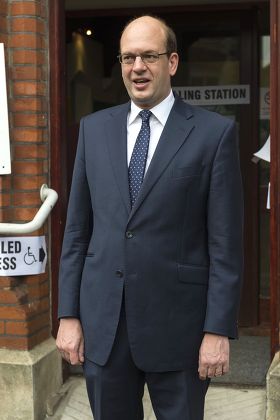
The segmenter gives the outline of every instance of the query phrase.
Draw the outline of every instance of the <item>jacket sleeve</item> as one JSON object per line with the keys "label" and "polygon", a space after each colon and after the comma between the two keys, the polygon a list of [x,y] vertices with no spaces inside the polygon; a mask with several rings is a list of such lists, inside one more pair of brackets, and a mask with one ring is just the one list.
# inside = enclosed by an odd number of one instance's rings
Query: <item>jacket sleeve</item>
{"label": "jacket sleeve", "polygon": [[237,138],[235,124],[231,121],[225,129],[218,145],[212,167],[209,192],[207,221],[208,233],[208,247],[210,260],[209,283],[204,331],[234,338],[238,336],[237,321],[242,283],[243,263],[243,199],[242,184],[239,160]]}
{"label": "jacket sleeve", "polygon": [[82,272],[90,238],[92,234],[93,220],[92,208],[89,187],[87,181],[85,159],[84,134],[84,119],[82,119],[80,125],[79,138],[74,168],[70,195],[67,214],[66,226],[65,230],[60,263],[59,286],[59,294],[58,317],[75,317],[79,318],[79,307],[80,287]]}

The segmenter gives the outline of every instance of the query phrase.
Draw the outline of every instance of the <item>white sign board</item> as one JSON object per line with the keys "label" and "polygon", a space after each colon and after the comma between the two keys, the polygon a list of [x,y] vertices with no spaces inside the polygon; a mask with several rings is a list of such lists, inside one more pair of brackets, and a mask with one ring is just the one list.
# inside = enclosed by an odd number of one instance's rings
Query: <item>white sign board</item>
{"label": "white sign board", "polygon": [[270,136],[269,136],[266,141],[265,143],[260,150],[252,155],[254,156],[252,160],[256,163],[261,159],[266,161],[269,162],[271,161],[270,150]]}
{"label": "white sign board", "polygon": [[11,172],[10,144],[9,133],[8,113],[7,100],[6,80],[5,65],[4,44],[0,42],[0,174],[10,174]]}
{"label": "white sign board", "polygon": [[37,237],[0,237],[0,276],[15,276],[39,274],[45,272],[47,257],[45,237],[42,236]]}
{"label": "white sign board", "polygon": [[271,208],[270,205],[270,183],[269,181],[268,188],[267,203],[267,207],[265,208],[269,209]]}
{"label": "white sign board", "polygon": [[[258,152],[254,153],[252,160],[255,164],[256,163],[260,160],[263,160],[270,163],[271,159],[270,148],[270,136],[269,136],[266,141],[265,143],[262,147]],[[270,182],[268,185],[267,205],[267,209],[270,209]]]}
{"label": "white sign board", "polygon": [[204,86],[182,87],[172,87],[173,91],[174,91],[185,101],[193,105],[205,106],[220,105],[233,105],[250,104],[250,85],[218,85],[216,86]]}

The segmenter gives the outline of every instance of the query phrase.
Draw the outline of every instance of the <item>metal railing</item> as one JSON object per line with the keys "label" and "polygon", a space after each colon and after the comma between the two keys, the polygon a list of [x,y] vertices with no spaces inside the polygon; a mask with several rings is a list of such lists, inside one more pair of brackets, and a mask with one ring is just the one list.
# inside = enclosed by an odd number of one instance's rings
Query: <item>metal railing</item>
{"label": "metal railing", "polygon": [[33,232],[41,228],[44,223],[45,222],[58,199],[58,195],[56,191],[52,189],[48,188],[47,184],[42,184],[40,191],[40,196],[43,203],[38,211],[34,217],[32,221],[25,223],[0,223],[0,234],[8,235],[9,234],[25,234]]}

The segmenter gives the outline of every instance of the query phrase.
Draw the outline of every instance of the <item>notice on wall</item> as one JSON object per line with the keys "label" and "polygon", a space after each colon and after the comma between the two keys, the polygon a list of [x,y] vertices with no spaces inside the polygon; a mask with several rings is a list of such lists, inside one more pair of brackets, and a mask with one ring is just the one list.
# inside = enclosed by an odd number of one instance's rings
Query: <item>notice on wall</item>
{"label": "notice on wall", "polygon": [[4,44],[0,42],[0,152],[0,174],[10,174],[11,172],[10,144],[9,132],[8,113],[7,101],[6,78],[5,65]]}
{"label": "notice on wall", "polygon": [[12,276],[31,275],[43,273],[45,272],[47,257],[45,236],[39,236],[37,237],[0,237],[0,276]]}
{"label": "notice on wall", "polygon": [[269,120],[270,118],[270,92],[269,88],[262,87],[261,89],[260,87],[260,119],[263,120]]}
{"label": "notice on wall", "polygon": [[217,86],[204,86],[182,87],[173,87],[172,89],[185,101],[193,105],[205,106],[220,105],[233,105],[250,104],[250,85],[219,85]]}
{"label": "notice on wall", "polygon": [[255,153],[254,154],[252,160],[255,164],[256,163],[260,160],[265,160],[263,161],[269,162],[271,161],[270,142],[270,135],[269,135],[266,141],[259,151],[258,151]]}

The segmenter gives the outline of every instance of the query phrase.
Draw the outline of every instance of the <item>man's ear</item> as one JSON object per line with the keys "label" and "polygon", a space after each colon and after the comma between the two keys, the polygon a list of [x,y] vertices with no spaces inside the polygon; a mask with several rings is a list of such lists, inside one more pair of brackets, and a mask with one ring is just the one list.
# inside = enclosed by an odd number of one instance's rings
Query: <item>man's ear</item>
{"label": "man's ear", "polygon": [[178,54],[174,52],[174,53],[171,54],[169,58],[169,72],[171,76],[175,75],[178,66],[179,58]]}

